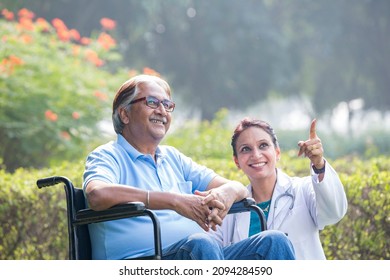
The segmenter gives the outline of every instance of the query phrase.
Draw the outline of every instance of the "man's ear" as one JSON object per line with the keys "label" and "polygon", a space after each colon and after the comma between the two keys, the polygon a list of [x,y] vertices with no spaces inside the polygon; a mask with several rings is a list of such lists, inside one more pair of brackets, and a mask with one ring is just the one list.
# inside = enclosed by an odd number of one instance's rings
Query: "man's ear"
{"label": "man's ear", "polygon": [[127,110],[124,108],[120,108],[120,118],[121,120],[124,124],[128,124],[129,123],[129,119]]}

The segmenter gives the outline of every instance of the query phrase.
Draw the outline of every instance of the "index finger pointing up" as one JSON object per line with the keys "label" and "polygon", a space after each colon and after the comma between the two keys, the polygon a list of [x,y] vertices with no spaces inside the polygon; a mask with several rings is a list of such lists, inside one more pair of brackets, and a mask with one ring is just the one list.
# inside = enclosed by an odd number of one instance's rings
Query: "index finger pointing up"
{"label": "index finger pointing up", "polygon": [[316,119],[313,119],[311,123],[310,130],[309,138],[312,139],[313,139],[317,138],[316,129]]}

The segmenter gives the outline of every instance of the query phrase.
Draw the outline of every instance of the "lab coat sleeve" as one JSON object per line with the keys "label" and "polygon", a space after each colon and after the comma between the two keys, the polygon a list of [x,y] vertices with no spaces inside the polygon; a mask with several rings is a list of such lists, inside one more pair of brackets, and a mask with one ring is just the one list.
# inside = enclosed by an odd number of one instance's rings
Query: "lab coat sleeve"
{"label": "lab coat sleeve", "polygon": [[312,181],[314,189],[315,194],[317,225],[319,229],[323,229],[327,225],[335,224],[341,220],[344,216],[346,214],[348,205],[346,196],[342,182],[340,180],[338,175],[331,165],[327,161],[323,180],[320,183],[318,180],[318,175],[312,171]]}

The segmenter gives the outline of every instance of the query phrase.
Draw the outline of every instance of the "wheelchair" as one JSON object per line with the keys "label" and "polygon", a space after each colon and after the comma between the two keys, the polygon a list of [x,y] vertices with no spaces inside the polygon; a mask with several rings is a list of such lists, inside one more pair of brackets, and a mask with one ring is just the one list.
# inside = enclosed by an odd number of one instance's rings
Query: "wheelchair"
{"label": "wheelchair", "polygon": [[[71,180],[63,176],[52,176],[36,180],[38,189],[63,183],[66,195],[67,215],[69,250],[69,260],[92,260],[92,255],[91,244],[88,227],[88,224],[108,221],[112,220],[142,216],[149,216],[153,224],[154,242],[154,254],[146,257],[134,258],[135,259],[149,259],[160,260],[162,256],[161,234],[160,225],[157,215],[151,210],[146,208],[143,202],[131,202],[117,205],[105,210],[99,211],[95,211],[86,207],[84,194],[82,189],[74,186]],[[259,217],[262,230],[267,230],[266,219],[264,213],[256,204],[252,198],[247,198],[233,204],[228,213],[229,214],[251,211],[255,211]]]}

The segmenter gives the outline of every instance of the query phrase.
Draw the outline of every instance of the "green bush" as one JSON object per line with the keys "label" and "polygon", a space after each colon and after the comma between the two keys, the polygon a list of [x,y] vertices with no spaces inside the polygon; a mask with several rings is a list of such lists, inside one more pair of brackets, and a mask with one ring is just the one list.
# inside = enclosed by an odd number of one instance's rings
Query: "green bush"
{"label": "green bush", "polygon": [[[0,169],[0,222],[2,226],[0,230],[0,259],[66,259],[68,255],[68,246],[66,218],[66,207],[64,190],[60,184],[51,188],[40,189],[36,188],[36,179],[53,175],[62,175],[71,179],[76,186],[81,186],[81,179],[84,166],[84,161],[73,163],[64,163],[56,167],[42,170],[26,169],[19,169],[13,174]],[[378,157],[367,160],[356,158],[344,158],[329,162],[339,171],[340,177],[345,187],[349,205],[347,214],[338,224],[326,227],[321,233],[321,238],[327,258],[334,259],[366,260],[377,259],[390,259],[390,196],[390,157]],[[243,173],[237,169],[230,157],[225,159],[213,158],[204,158],[198,161],[212,168],[222,175],[235,180],[239,180],[246,184],[247,180]],[[283,153],[280,165],[288,174],[302,176],[308,174],[308,164],[307,159],[296,157],[295,153]]]}
{"label": "green bush", "polygon": [[182,127],[177,129],[171,134],[167,136],[164,142],[176,147],[184,153],[196,160],[199,159],[211,158],[226,159],[228,156],[230,159],[232,154],[229,140],[231,137],[231,129],[226,119],[228,113],[228,109],[222,109],[218,112],[217,112],[213,121],[204,121],[199,123],[187,121]]}
{"label": "green bush", "polygon": [[68,259],[67,248],[68,244],[66,214],[66,206],[64,188],[60,185],[47,189],[39,190],[36,185],[36,180],[54,174],[64,174],[70,176],[76,183],[80,183],[81,175],[80,171],[83,166],[81,162],[76,164],[65,163],[53,169],[35,170],[24,169],[20,168],[13,173],[8,173],[4,170],[0,170],[0,220],[2,225],[0,228],[0,259],[4,260],[33,259]]}
{"label": "green bush", "polygon": [[325,251],[326,255],[333,259],[390,259],[390,240],[389,242],[390,231],[390,159],[384,156],[362,161],[356,158],[341,159],[334,162],[334,167],[338,170],[346,191],[349,204],[348,212],[345,218],[339,222],[337,226],[325,228],[322,234]]}

